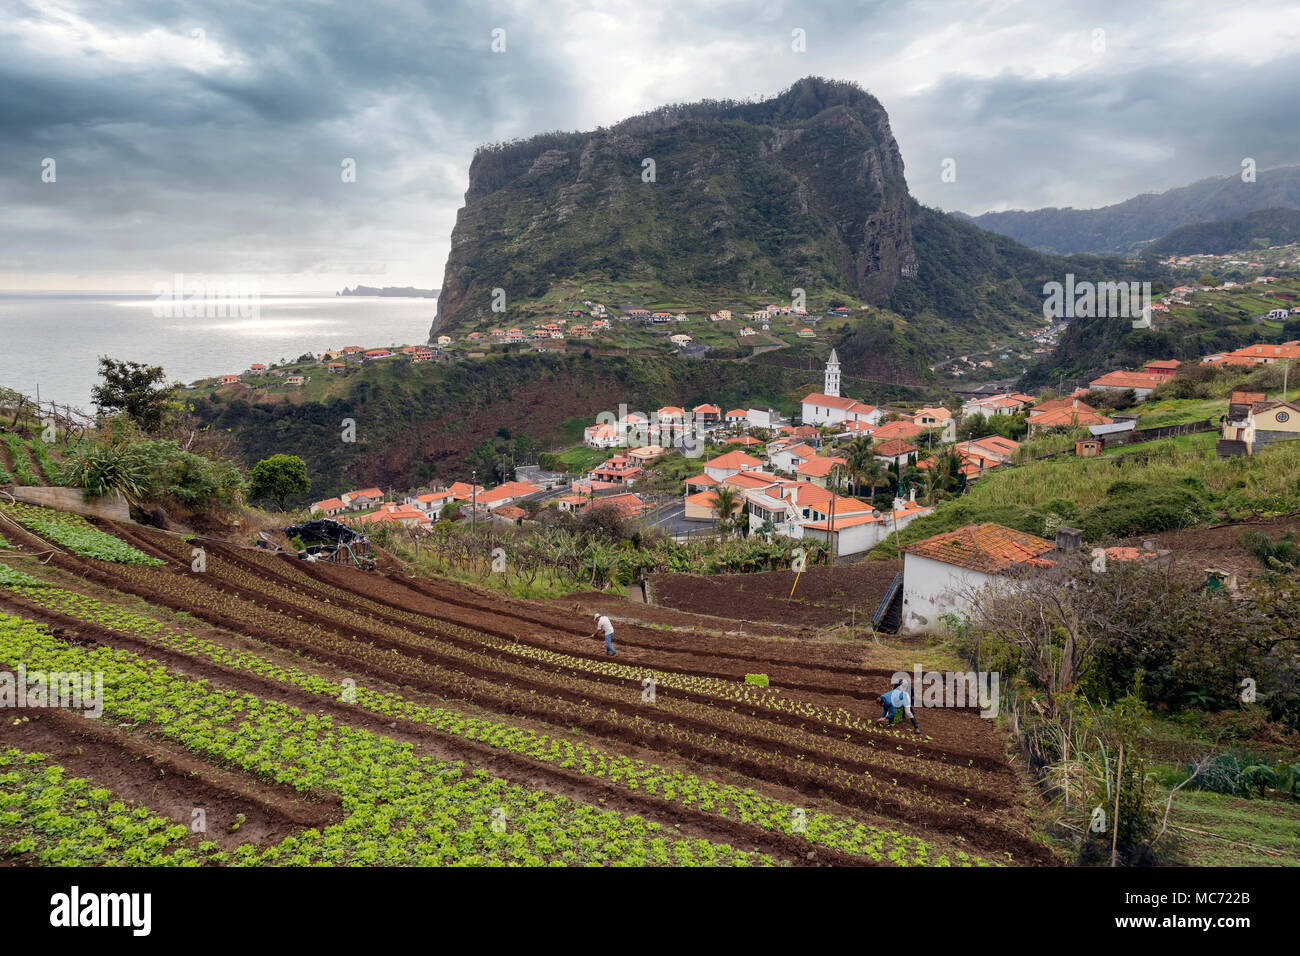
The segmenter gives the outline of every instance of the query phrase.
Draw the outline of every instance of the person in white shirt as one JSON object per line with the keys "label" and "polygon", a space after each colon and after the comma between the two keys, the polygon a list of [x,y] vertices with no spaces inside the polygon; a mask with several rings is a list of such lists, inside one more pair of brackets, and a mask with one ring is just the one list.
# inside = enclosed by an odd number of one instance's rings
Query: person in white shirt
{"label": "person in white shirt", "polygon": [[606,654],[611,656],[617,654],[612,642],[614,631],[613,625],[608,617],[599,613],[596,617],[597,628],[594,636],[598,638],[603,635],[605,642]]}

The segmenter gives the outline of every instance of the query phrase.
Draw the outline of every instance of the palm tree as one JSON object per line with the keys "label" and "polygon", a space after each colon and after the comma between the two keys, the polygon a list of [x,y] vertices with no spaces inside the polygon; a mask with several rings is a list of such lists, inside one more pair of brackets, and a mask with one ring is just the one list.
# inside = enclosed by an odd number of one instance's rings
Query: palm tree
{"label": "palm tree", "polygon": [[858,436],[844,450],[847,473],[853,484],[855,496],[860,494],[862,483],[868,482],[873,491],[881,476],[880,461],[874,456],[871,438],[864,436]]}
{"label": "palm tree", "polygon": [[720,484],[714,489],[715,505],[718,516],[717,526],[720,534],[725,537],[735,525],[735,520],[733,513],[739,501],[739,494],[734,487]]}

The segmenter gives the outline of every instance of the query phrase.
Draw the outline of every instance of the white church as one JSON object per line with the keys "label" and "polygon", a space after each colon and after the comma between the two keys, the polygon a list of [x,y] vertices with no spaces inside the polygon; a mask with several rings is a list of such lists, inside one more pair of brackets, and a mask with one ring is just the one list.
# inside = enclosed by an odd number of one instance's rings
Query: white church
{"label": "white church", "polygon": [[840,396],[840,365],[836,352],[832,349],[825,371],[824,392],[808,394],[802,401],[802,423],[817,426],[823,425],[832,426],[859,421],[869,425],[878,425],[884,415],[880,408]]}

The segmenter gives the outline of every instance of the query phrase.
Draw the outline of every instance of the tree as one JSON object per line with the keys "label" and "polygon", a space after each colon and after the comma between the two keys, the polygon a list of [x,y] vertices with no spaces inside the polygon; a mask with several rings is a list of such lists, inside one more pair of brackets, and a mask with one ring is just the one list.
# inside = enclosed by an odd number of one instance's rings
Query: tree
{"label": "tree", "polygon": [[733,514],[739,502],[739,496],[736,489],[727,485],[719,485],[714,489],[715,501],[715,506],[718,516],[717,527],[722,536],[726,536],[735,526],[735,518]]}
{"label": "tree", "polygon": [[252,471],[251,498],[269,498],[275,501],[280,510],[285,510],[285,502],[290,495],[304,494],[311,489],[305,462],[299,456],[277,454],[257,462]]}
{"label": "tree", "polygon": [[104,382],[92,388],[92,400],[101,412],[123,412],[146,432],[154,432],[160,427],[178,386],[167,382],[162,366],[148,366],[138,362],[116,360],[102,355],[99,360],[99,373]]}

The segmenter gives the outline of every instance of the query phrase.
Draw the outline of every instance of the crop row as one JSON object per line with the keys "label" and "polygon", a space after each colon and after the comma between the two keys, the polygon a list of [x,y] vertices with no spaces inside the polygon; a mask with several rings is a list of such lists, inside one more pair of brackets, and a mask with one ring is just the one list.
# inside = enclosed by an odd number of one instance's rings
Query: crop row
{"label": "crop row", "polygon": [[31,470],[26,444],[20,436],[12,432],[5,432],[3,438],[9,449],[14,469],[12,479],[19,485],[30,486],[42,484]]}
{"label": "crop row", "polygon": [[[347,817],[341,823],[291,836],[273,848],[244,843],[232,853],[232,862],[246,864],[517,865],[614,864],[643,865],[728,865],[771,864],[771,859],[707,841],[672,838],[658,824],[579,804],[566,798],[513,785],[482,771],[468,772],[462,763],[439,762],[402,743],[248,694],[213,689],[207,682],[184,679],[124,649],[72,647],[30,622],[0,614],[0,663],[25,662],[29,668],[75,672],[96,671],[105,674],[104,714],[119,723],[178,742],[196,754],[304,792],[320,787],[340,794]],[[161,848],[138,861],[147,864],[171,863]]]}
{"label": "crop row", "polygon": [[186,846],[188,828],[145,807],[130,808],[107,789],[95,785],[88,779],[68,776],[65,768],[51,763],[42,753],[27,753],[11,748],[0,748],[0,859],[28,855],[42,865],[74,866],[79,865],[110,866],[165,862],[174,865],[198,865],[203,862],[221,862],[216,843],[204,842],[193,848]]}
{"label": "crop row", "polygon": [[[891,787],[904,780],[922,792],[915,799],[938,807],[928,794],[933,789],[967,795],[960,803],[988,803],[979,791],[980,773],[969,768],[925,762],[923,766],[905,756],[901,743],[894,750],[859,746],[826,731],[820,734],[771,722],[701,703],[659,693],[651,707],[644,707],[641,687],[588,680],[567,669],[549,669],[485,652],[480,642],[447,640],[459,626],[438,624],[435,638],[331,604],[328,617],[346,630],[360,631],[341,649],[377,664],[407,668],[441,658],[452,667],[481,674],[505,683],[525,682],[547,695],[637,711],[636,725],[642,733],[650,723],[672,738],[687,733],[696,745],[724,751],[743,760],[832,780],[841,787],[885,797],[885,785],[865,769],[871,765],[893,777]],[[202,575],[147,572],[154,585],[193,589]],[[288,588],[263,581],[258,593],[292,606],[300,606],[301,599]],[[260,582],[248,572],[237,568],[228,576],[236,586],[251,588]],[[320,629],[304,630],[303,637],[313,643],[320,640]],[[852,766],[853,770],[823,764],[817,755]],[[339,646],[338,637],[324,639],[327,645]],[[310,614],[319,613],[319,608],[303,607]],[[293,621],[296,629],[307,622]]]}
{"label": "crop row", "polygon": [[[381,715],[425,724],[441,731],[601,779],[634,793],[642,792],[776,832],[789,832],[800,819],[810,842],[876,859],[915,864],[930,863],[930,847],[922,840],[826,813],[808,811],[755,792],[685,774],[561,737],[555,738],[527,729],[469,716],[452,708],[423,706],[397,695],[356,687],[347,694],[354,704]],[[318,675],[272,663],[260,655],[228,647],[168,628],[160,622],[74,592],[49,587],[37,588],[15,587],[16,591],[40,606],[145,640],[158,646],[308,690],[323,697],[339,700],[344,688]],[[978,861],[959,852],[955,860],[959,865]],[[943,866],[949,860],[940,854],[933,862]],[[5,567],[0,564],[0,583]]]}
{"label": "crop row", "polygon": [[76,554],[109,562],[134,565],[157,566],[164,562],[143,553],[117,538],[94,527],[81,516],[24,503],[0,503],[0,509],[28,529],[66,548]]}
{"label": "crop row", "polygon": [[[558,667],[638,682],[650,677],[660,687],[678,690],[724,702],[750,705],[823,725],[827,731],[848,731],[867,736],[866,746],[875,748],[877,739],[892,739],[910,746],[918,740],[916,734],[882,726],[842,708],[817,704],[785,695],[780,689],[758,686],[737,681],[620,664],[555,651],[520,638],[508,639],[441,618],[394,608],[319,581],[273,558],[260,556],[264,562],[276,561],[268,570],[275,576],[296,578],[313,593],[303,594],[297,587],[274,583],[214,554],[207,559],[209,572],[219,578],[287,604],[304,604],[315,613],[327,603],[329,616],[348,628],[379,629],[402,641],[409,631],[390,626],[385,619],[401,620],[413,627],[451,633],[503,653],[538,660]],[[190,558],[179,541],[167,539],[157,542],[182,560]],[[355,610],[359,606],[368,607],[379,618]],[[761,716],[753,710],[749,716]]]}

